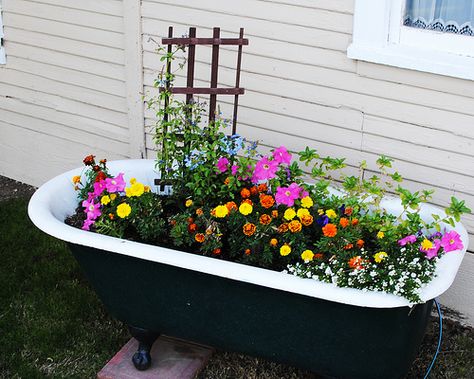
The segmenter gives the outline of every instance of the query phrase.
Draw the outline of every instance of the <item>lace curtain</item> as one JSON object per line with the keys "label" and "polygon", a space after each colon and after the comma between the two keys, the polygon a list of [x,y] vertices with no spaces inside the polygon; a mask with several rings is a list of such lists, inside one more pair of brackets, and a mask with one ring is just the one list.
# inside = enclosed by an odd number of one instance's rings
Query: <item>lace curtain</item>
{"label": "lace curtain", "polygon": [[404,25],[407,26],[433,30],[443,32],[474,36],[474,31],[473,27],[474,21],[474,0],[406,0],[406,10],[404,20]]}

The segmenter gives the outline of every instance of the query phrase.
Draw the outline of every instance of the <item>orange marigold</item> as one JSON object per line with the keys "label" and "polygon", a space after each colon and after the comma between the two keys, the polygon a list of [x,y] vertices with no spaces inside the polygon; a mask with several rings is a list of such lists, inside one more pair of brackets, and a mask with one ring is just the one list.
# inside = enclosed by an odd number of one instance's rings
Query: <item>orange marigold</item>
{"label": "orange marigold", "polygon": [[221,249],[219,248],[217,248],[213,250],[213,254],[216,255],[220,255],[221,253]]}
{"label": "orange marigold", "polygon": [[354,226],[358,224],[359,222],[360,221],[356,218],[352,219],[352,225]]}
{"label": "orange marigold", "polygon": [[289,230],[293,233],[296,233],[301,231],[302,229],[302,224],[297,220],[292,220],[288,225]]}
{"label": "orange marigold", "polygon": [[228,177],[224,180],[224,184],[227,185],[230,183],[230,178]]}
{"label": "orange marigold", "polygon": [[251,236],[255,233],[256,229],[256,225],[252,223],[246,223],[243,227],[243,233],[248,236]]}
{"label": "orange marigold", "polygon": [[343,248],[343,249],[348,250],[352,249],[353,248],[353,244],[351,243],[346,244]]}
{"label": "orange marigold", "polygon": [[197,233],[195,236],[195,240],[200,243],[204,242],[205,238],[205,235],[202,233]]}
{"label": "orange marigold", "polygon": [[351,207],[346,207],[344,211],[344,214],[350,216],[353,212],[353,208]]}
{"label": "orange marigold", "polygon": [[177,221],[173,219],[169,221],[170,225],[175,226],[177,222]]}
{"label": "orange marigold", "polygon": [[362,248],[363,247],[365,242],[363,241],[365,240],[360,239],[356,242],[356,246],[359,248]]}
{"label": "orange marigold", "polygon": [[252,205],[253,205],[252,199],[251,201],[248,197],[246,200],[245,198],[242,202],[242,203],[246,203]]}
{"label": "orange marigold", "polygon": [[274,196],[262,194],[260,196],[260,202],[263,207],[267,209],[272,207],[274,205],[275,201],[273,197]]}
{"label": "orange marigold", "polygon": [[277,246],[278,242],[279,241],[275,238],[272,238],[270,241],[270,245],[274,247],[275,246]]}
{"label": "orange marigold", "polygon": [[346,218],[342,217],[339,222],[340,225],[344,228],[348,226],[349,224],[349,220]]}
{"label": "orange marigold", "polygon": [[250,192],[247,188],[243,188],[240,193],[242,198],[245,198],[243,199],[250,197]]}
{"label": "orange marigold", "polygon": [[301,223],[305,226],[310,226],[313,222],[314,220],[312,215],[303,215],[301,218]]}
{"label": "orange marigold", "polygon": [[279,233],[283,233],[287,231],[288,231],[288,224],[286,223],[282,223],[284,224],[279,225],[277,230]]}
{"label": "orange marigold", "polygon": [[329,237],[334,237],[337,233],[337,228],[334,224],[330,223],[329,223],[322,228],[322,229],[324,236]]}
{"label": "orange marigold", "polygon": [[197,229],[197,225],[194,223],[192,223],[188,225],[188,231],[191,232],[191,233],[196,231]]}
{"label": "orange marigold", "polygon": [[314,259],[323,259],[323,254],[321,253],[318,253],[314,254],[313,260]]}
{"label": "orange marigold", "polygon": [[272,212],[272,216],[273,218],[277,218],[278,216],[278,211],[277,210],[273,210]]}
{"label": "orange marigold", "polygon": [[267,214],[262,214],[259,220],[261,224],[266,225],[270,224],[272,220],[271,216]]}
{"label": "orange marigold", "polygon": [[356,257],[352,257],[348,262],[350,268],[359,270],[362,269],[363,269],[363,265],[364,261],[362,257],[360,256],[354,256]]}
{"label": "orange marigold", "polygon": [[226,203],[226,206],[229,211],[229,212],[233,210],[238,210],[237,204],[233,201],[231,201]]}
{"label": "orange marigold", "polygon": [[263,184],[259,184],[257,188],[258,190],[258,192],[266,192],[268,189],[268,187],[266,183],[261,183]]}
{"label": "orange marigold", "polygon": [[251,250],[250,249],[246,249],[244,253],[246,254],[244,255],[250,255],[251,254]]}
{"label": "orange marigold", "polygon": [[202,216],[204,213],[202,209],[203,208],[198,208],[196,211],[196,215],[198,216]]}
{"label": "orange marigold", "polygon": [[256,186],[254,186],[250,188],[250,191],[251,195],[256,195],[258,192],[258,190]]}
{"label": "orange marigold", "polygon": [[110,214],[108,215],[110,220],[113,220],[115,217],[116,216],[112,213],[108,213]]}

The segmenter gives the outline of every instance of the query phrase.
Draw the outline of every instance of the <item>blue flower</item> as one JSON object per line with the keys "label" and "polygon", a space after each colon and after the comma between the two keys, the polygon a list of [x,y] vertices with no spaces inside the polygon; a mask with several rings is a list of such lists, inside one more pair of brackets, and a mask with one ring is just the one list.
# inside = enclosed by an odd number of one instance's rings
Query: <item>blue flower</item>
{"label": "blue flower", "polygon": [[324,215],[323,215],[316,219],[316,223],[320,226],[322,227],[328,224],[329,220],[328,216]]}

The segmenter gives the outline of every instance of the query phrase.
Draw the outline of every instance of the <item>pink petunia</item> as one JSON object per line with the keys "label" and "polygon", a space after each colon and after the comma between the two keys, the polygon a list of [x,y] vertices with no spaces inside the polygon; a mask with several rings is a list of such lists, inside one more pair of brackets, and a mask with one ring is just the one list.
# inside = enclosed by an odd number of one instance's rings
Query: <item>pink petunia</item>
{"label": "pink petunia", "polygon": [[463,249],[463,244],[459,234],[455,231],[454,230],[447,233],[445,233],[441,239],[441,246],[444,250],[445,252],[449,252]]}
{"label": "pink petunia", "polygon": [[284,146],[281,146],[273,151],[273,155],[274,161],[280,164],[288,164],[288,166],[291,162],[292,155],[287,150]]}
{"label": "pink petunia", "polygon": [[275,177],[276,173],[278,169],[278,161],[270,160],[266,157],[261,158],[256,164],[254,172],[252,176],[252,182],[257,183],[262,180],[267,180]]}
{"label": "pink petunia", "polygon": [[226,172],[228,169],[229,161],[228,159],[224,157],[220,157],[216,165],[218,169],[221,173]]}
{"label": "pink petunia", "polygon": [[231,173],[234,177],[235,176],[238,170],[239,166],[237,165],[232,165],[231,169]]}
{"label": "pink petunia", "polygon": [[93,185],[94,191],[93,193],[95,197],[97,197],[101,195],[106,188],[106,182],[105,180],[101,180],[99,181],[94,183]]}
{"label": "pink petunia", "polygon": [[437,256],[439,250],[441,246],[441,241],[438,239],[436,239],[432,241],[433,245],[433,247],[428,249],[424,249],[421,247],[420,246],[420,251],[424,252],[426,256],[427,259],[431,259]]}
{"label": "pink petunia", "polygon": [[105,180],[105,184],[106,188],[109,193],[119,192],[123,191],[126,185],[126,184],[123,178],[124,173],[120,173],[114,178],[106,178]]}
{"label": "pink petunia", "polygon": [[299,198],[302,191],[301,187],[299,187],[296,183],[292,183],[289,187],[278,187],[275,195],[275,199],[277,204],[284,204],[290,207],[294,205],[294,201]]}
{"label": "pink petunia", "polygon": [[84,219],[84,225],[83,223],[82,229],[85,230],[89,231],[90,230],[90,226],[95,223],[94,222],[94,221],[90,219],[86,219],[85,221]]}
{"label": "pink petunia", "polygon": [[93,198],[90,200],[83,200],[82,205],[85,209],[86,214],[87,212],[87,218],[93,220],[94,220],[101,215],[100,207],[100,203],[95,203]]}
{"label": "pink petunia", "polygon": [[405,245],[414,243],[417,241],[417,237],[414,235],[409,235],[405,237],[397,241],[400,246],[405,246]]}

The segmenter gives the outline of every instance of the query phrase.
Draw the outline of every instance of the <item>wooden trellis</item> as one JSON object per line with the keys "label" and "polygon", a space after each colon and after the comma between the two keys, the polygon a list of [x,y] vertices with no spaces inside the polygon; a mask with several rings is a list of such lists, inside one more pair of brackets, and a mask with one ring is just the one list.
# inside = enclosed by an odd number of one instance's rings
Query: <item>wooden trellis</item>
{"label": "wooden trellis", "polygon": [[[171,56],[173,45],[184,46],[188,48],[187,67],[187,76],[186,87],[175,87],[166,82],[165,87],[160,87],[160,92],[166,91],[173,94],[186,94],[186,104],[190,104],[194,95],[210,95],[209,106],[209,122],[214,122],[216,117],[217,95],[234,95],[233,107],[232,128],[232,134],[236,134],[237,124],[237,116],[239,95],[244,95],[245,89],[240,87],[240,79],[242,55],[242,46],[249,43],[248,39],[244,38],[244,28],[240,28],[239,38],[220,38],[220,27],[213,27],[213,38],[196,38],[196,27],[189,27],[189,37],[173,37],[173,27],[169,26],[168,37],[162,39],[162,45],[167,45],[167,52]],[[235,82],[235,87],[217,87],[218,81],[219,59],[220,45],[229,45],[238,46]],[[212,45],[211,74],[210,87],[195,87],[194,83],[195,61],[196,45]],[[172,64],[171,59],[167,59],[166,70],[169,76],[172,71]],[[156,179],[154,184],[161,185],[167,184],[164,180]],[[165,112],[164,119],[166,122],[168,116]],[[169,104],[165,103],[165,107]]]}

